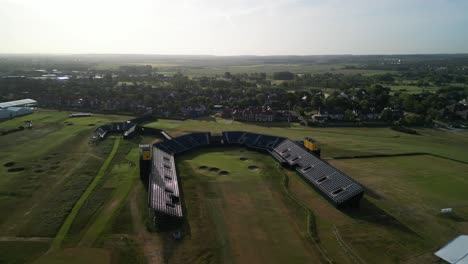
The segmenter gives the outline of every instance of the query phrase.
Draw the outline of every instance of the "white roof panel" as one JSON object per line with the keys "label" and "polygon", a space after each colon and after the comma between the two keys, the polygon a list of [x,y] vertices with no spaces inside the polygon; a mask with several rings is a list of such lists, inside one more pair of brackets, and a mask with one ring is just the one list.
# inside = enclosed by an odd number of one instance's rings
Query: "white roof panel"
{"label": "white roof panel", "polygon": [[463,235],[456,238],[450,242],[441,249],[434,254],[444,260],[452,264],[468,264],[468,235]]}
{"label": "white roof panel", "polygon": [[38,102],[32,99],[21,99],[23,100],[18,100],[14,101],[4,102],[0,103],[0,108],[5,108],[10,107],[21,106],[29,104],[35,104]]}

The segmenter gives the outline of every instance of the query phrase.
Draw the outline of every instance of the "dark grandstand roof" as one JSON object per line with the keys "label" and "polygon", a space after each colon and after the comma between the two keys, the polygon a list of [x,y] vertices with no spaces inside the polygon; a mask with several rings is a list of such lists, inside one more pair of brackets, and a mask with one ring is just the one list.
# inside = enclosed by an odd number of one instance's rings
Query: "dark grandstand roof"
{"label": "dark grandstand roof", "polygon": [[199,132],[197,133],[192,133],[173,138],[169,140],[163,141],[155,144],[156,147],[168,153],[174,154],[178,154],[191,149],[201,146],[209,144],[211,135],[207,132]]}
{"label": "dark grandstand roof", "polygon": [[284,140],[286,138],[275,136],[248,132],[238,131],[227,131],[222,133],[227,143],[232,144],[237,144],[249,146],[258,148],[271,149]]}
{"label": "dark grandstand roof", "polygon": [[362,195],[364,188],[349,177],[332,166],[313,155],[294,142],[288,139],[286,139],[274,148],[274,152],[282,158],[291,166],[295,166],[297,171],[310,183],[324,194],[326,198],[338,205],[358,195]]}
{"label": "dark grandstand roof", "polygon": [[120,122],[112,123],[100,126],[95,130],[95,134],[97,134],[100,138],[104,138],[108,133],[112,132],[121,133],[125,136],[129,136],[130,134],[134,133],[137,125],[136,123],[129,121],[125,121],[127,122]]}

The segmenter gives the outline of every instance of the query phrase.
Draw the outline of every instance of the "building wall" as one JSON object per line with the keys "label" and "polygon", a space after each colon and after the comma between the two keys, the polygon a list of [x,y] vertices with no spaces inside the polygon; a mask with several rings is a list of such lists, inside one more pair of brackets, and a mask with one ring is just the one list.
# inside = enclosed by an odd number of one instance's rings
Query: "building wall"
{"label": "building wall", "polygon": [[7,119],[25,115],[30,114],[33,112],[30,108],[15,108],[17,107],[13,108],[0,109],[0,119]]}
{"label": "building wall", "polygon": [[11,114],[11,111],[10,111],[6,109],[0,109],[0,119],[9,119]]}

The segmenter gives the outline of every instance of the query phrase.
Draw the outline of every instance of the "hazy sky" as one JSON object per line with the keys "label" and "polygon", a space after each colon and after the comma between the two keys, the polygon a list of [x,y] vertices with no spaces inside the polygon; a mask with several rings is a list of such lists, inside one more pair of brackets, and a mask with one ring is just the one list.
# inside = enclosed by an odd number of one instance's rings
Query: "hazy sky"
{"label": "hazy sky", "polygon": [[268,55],[358,54],[435,53],[468,53],[468,0],[311,0],[307,1],[281,0],[117,0],[0,0],[0,53],[130,53],[163,54]]}

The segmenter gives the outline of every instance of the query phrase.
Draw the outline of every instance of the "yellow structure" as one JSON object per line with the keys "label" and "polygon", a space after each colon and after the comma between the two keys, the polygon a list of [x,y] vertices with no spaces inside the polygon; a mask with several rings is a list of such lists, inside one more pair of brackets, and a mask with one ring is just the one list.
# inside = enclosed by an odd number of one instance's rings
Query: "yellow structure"
{"label": "yellow structure", "polygon": [[151,148],[150,145],[146,144],[139,146],[140,152],[140,159],[143,160],[151,160],[152,156]]}
{"label": "yellow structure", "polygon": [[316,151],[320,149],[320,148],[317,141],[316,140],[312,138],[306,137],[304,140],[304,146],[310,151]]}

